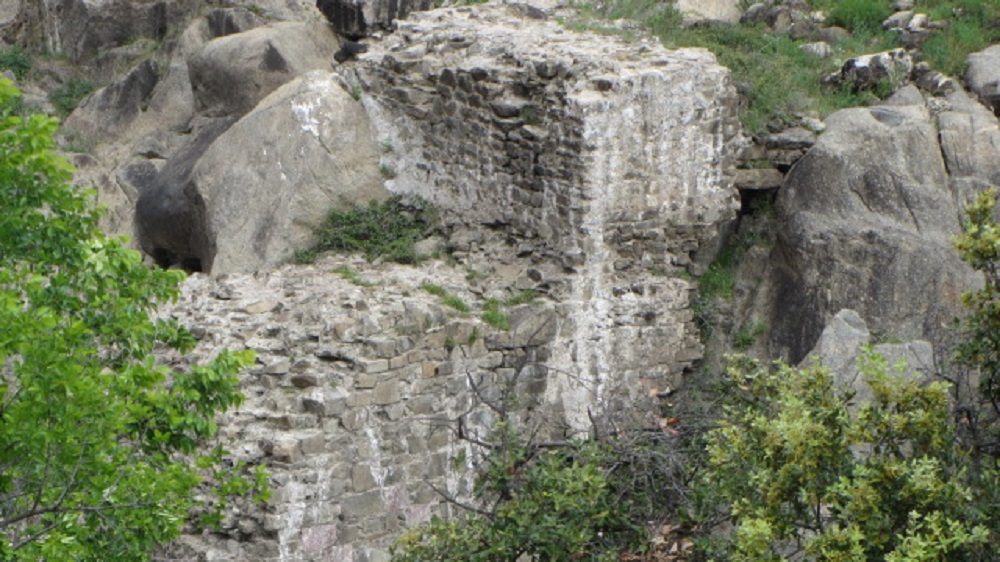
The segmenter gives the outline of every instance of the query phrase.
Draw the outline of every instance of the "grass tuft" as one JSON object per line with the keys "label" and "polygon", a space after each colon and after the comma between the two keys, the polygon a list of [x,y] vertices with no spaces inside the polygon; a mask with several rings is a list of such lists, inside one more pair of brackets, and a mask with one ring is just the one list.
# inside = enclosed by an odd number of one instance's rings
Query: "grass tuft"
{"label": "grass tuft", "polygon": [[427,229],[435,220],[435,214],[429,203],[419,198],[405,199],[400,196],[394,196],[382,202],[374,201],[367,206],[357,206],[347,210],[333,209],[316,232],[318,242],[314,247],[297,253],[295,258],[301,263],[310,263],[320,253],[329,251],[341,253],[362,253],[369,261],[380,259],[406,264],[413,264],[419,261],[414,247]]}

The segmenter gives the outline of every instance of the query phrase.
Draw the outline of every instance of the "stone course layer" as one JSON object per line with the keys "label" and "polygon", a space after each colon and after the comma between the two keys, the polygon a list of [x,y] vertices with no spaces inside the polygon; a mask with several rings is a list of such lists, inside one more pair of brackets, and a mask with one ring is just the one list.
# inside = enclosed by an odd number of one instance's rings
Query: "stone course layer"
{"label": "stone course layer", "polygon": [[[697,254],[735,214],[739,199],[730,179],[741,143],[729,75],[706,50],[669,51],[652,42],[570,31],[532,9],[517,5],[443,9],[415,14],[359,58],[338,68],[347,88],[361,100],[371,120],[388,190],[421,196],[434,203],[441,216],[441,238],[452,257],[415,266],[371,265],[357,258],[326,257],[312,266],[288,266],[255,276],[192,277],[179,304],[166,311],[193,328],[201,339],[197,354],[210,355],[221,347],[255,349],[259,362],[243,379],[248,402],[222,422],[222,439],[239,459],[270,465],[275,495],[264,508],[245,507],[229,516],[221,532],[186,536],[162,558],[219,560],[386,561],[387,547],[402,530],[454,510],[435,490],[467,499],[481,451],[456,438],[455,423],[461,416],[468,431],[482,437],[494,418],[481,399],[497,400],[503,388],[514,388],[523,424],[542,423],[545,438],[585,435],[591,418],[620,411],[642,412],[650,391],[674,384],[703,357],[690,305]],[[511,329],[500,332],[479,320],[486,299],[510,297],[528,288],[538,292],[537,302],[508,307]],[[471,305],[464,316],[420,288],[421,283],[438,284]],[[354,284],[333,270],[348,265],[364,283]],[[187,359],[164,356],[182,367]]]}

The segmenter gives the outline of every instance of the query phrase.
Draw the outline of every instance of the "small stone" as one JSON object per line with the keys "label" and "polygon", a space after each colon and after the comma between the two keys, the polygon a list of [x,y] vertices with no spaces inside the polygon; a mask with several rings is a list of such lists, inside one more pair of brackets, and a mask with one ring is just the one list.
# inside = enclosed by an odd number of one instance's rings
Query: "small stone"
{"label": "small stone", "polygon": [[899,11],[893,14],[883,21],[882,25],[883,29],[901,29],[906,28],[914,16],[914,12],[907,10]]}
{"label": "small stone", "polygon": [[270,312],[278,310],[282,306],[280,302],[272,301],[261,301],[248,306],[243,310],[250,314],[258,314]]}
{"label": "small stone", "polygon": [[803,52],[810,54],[819,58],[826,58],[830,56],[832,52],[832,49],[829,44],[824,41],[810,43],[804,44],[799,47]]}
{"label": "small stone", "polygon": [[300,451],[305,455],[312,455],[326,452],[325,439],[324,434],[318,434],[300,439],[299,446]]}
{"label": "small stone", "polygon": [[401,399],[400,395],[399,382],[394,380],[380,383],[374,388],[374,403],[378,405],[387,405],[397,402]]}
{"label": "small stone", "polygon": [[794,127],[780,132],[768,135],[764,139],[764,143],[767,148],[784,150],[809,148],[816,142],[816,134],[804,128],[798,127]]}
{"label": "small stone", "polygon": [[352,487],[355,492],[365,492],[376,487],[377,483],[369,467],[361,464],[356,464],[352,467],[351,474],[351,481]]}
{"label": "small stone", "polygon": [[265,374],[280,375],[286,374],[290,371],[291,365],[289,359],[282,359],[267,366],[264,370]]}
{"label": "small stone", "polygon": [[315,387],[320,385],[320,379],[317,375],[309,373],[305,373],[303,374],[297,374],[291,377],[291,383],[298,388],[306,388]]}
{"label": "small stone", "polygon": [[739,169],[735,171],[734,183],[737,188],[741,190],[758,190],[775,189],[780,187],[784,179],[784,175],[779,171],[773,168],[763,168],[761,169]]}
{"label": "small stone", "polygon": [[912,32],[919,31],[926,28],[929,21],[928,15],[921,13],[916,13],[911,19],[906,27],[907,30]]}

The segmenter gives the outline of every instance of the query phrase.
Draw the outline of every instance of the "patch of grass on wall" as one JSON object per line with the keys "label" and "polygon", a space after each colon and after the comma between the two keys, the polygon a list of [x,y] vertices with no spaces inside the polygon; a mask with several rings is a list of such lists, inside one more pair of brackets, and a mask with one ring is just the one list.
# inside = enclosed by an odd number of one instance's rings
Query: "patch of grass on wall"
{"label": "patch of grass on wall", "polygon": [[501,303],[498,299],[491,298],[484,303],[482,317],[483,321],[494,328],[505,331],[510,329],[510,323],[509,316],[502,310]]}
{"label": "patch of grass on wall", "polygon": [[400,196],[394,196],[382,202],[374,201],[367,206],[356,206],[346,210],[336,209],[331,211],[316,232],[318,243],[312,248],[296,253],[296,259],[301,263],[310,263],[322,252],[361,253],[370,261],[377,259],[407,264],[417,263],[419,259],[414,247],[435,220],[435,213],[429,203],[419,198],[404,198]]}
{"label": "patch of grass on wall", "polygon": [[463,301],[460,297],[449,292],[439,285],[428,283],[424,283],[419,287],[426,292],[439,298],[443,304],[455,310],[464,315],[468,314],[470,308],[468,304]]}

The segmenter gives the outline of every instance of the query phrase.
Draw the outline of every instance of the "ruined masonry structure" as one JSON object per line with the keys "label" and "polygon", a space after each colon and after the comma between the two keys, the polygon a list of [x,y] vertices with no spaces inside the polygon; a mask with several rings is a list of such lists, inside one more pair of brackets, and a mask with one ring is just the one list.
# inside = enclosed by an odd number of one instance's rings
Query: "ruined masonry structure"
{"label": "ruined masonry structure", "polygon": [[[480,452],[456,438],[454,421],[462,416],[468,430],[482,436],[493,418],[479,398],[495,399],[512,384],[525,420],[545,419],[547,431],[573,436],[588,430],[588,410],[600,414],[620,408],[643,412],[641,401],[650,388],[672,384],[703,355],[689,305],[692,283],[684,274],[698,251],[734,214],[739,201],[728,176],[739,147],[734,91],[726,73],[705,50],[668,51],[653,43],[569,31],[553,21],[523,17],[535,12],[519,6],[488,6],[417,13],[359,59],[340,68],[341,79],[361,100],[370,117],[391,192],[419,194],[436,204],[459,266],[438,260],[416,267],[368,264],[358,258],[328,257],[312,266],[289,266],[257,276],[192,277],[180,303],[167,312],[197,331],[200,357],[222,347],[255,349],[259,364],[244,377],[248,402],[224,420],[222,438],[238,458],[271,465],[275,495],[264,509],[244,505],[228,518],[221,533],[187,536],[162,557],[177,559],[361,562],[387,560],[387,545],[406,528],[454,510],[435,490],[467,498]],[[538,302],[509,309],[512,329],[502,333],[479,321],[484,299],[534,287],[542,296]],[[463,317],[420,289],[423,282],[438,284],[469,303],[473,311]],[[353,284],[333,270],[346,264],[366,283]],[[165,357],[183,366],[187,358]]]}
{"label": "ruined masonry structure", "polygon": [[708,51],[693,49],[669,51],[653,41],[626,42],[606,35],[572,32],[558,23],[523,16],[534,12],[522,5],[437,10],[415,14],[349,71],[387,153],[382,166],[396,175],[388,189],[401,193],[416,193],[436,203],[450,223],[500,232],[514,255],[527,256],[555,289],[564,321],[548,367],[576,375],[550,380],[545,397],[550,406],[563,409],[568,423],[580,431],[588,424],[586,410],[612,386],[636,387],[628,381],[676,375],[702,355],[688,305],[688,283],[672,276],[690,264],[692,255],[738,207],[738,196],[728,176],[740,146],[735,93],[727,73]]}

